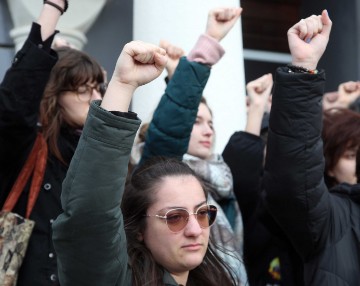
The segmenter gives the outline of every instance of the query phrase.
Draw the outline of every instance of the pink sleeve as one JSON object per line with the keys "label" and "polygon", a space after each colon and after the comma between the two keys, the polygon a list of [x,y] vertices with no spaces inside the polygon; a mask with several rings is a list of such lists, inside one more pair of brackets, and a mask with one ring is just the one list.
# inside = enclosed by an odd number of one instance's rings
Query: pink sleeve
{"label": "pink sleeve", "polygon": [[225,52],[221,45],[220,45],[218,41],[211,37],[204,34],[199,37],[199,38],[193,49],[190,52],[187,57],[188,60],[191,61],[202,63],[211,66],[217,63],[221,58],[224,54]]}

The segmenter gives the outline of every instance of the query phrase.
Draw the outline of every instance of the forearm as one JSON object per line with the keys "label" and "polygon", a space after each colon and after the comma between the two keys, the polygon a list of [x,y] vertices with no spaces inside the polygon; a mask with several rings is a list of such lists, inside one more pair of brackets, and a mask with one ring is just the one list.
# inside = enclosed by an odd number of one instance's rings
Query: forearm
{"label": "forearm", "polygon": [[244,222],[255,212],[259,198],[261,187],[261,183],[263,166],[264,144],[261,138],[249,133],[240,131],[235,133],[232,135],[223,152],[223,158],[230,168],[233,176],[234,186],[234,192],[238,201],[242,214]]}
{"label": "forearm", "polygon": [[198,62],[204,64],[211,66],[215,64],[221,59],[225,52],[224,50],[217,40],[205,34],[204,34],[199,37],[199,38],[197,42],[193,48],[188,55],[187,58],[190,61]]}
{"label": "forearm", "polygon": [[[59,216],[53,225],[53,237],[55,249],[59,254],[59,277],[62,284],[77,285],[83,284],[90,285],[115,285],[117,281],[122,281],[127,274],[127,247],[120,205],[126,177],[129,157],[135,135],[140,123],[138,119],[134,120],[114,115],[97,106],[97,103],[92,103],[86,124],[63,185],[61,200],[64,213]],[[91,269],[91,273],[86,273]],[[91,253],[91,257],[87,254]]]}
{"label": "forearm", "polygon": [[142,162],[152,156],[168,156],[182,159],[182,156],[186,153],[190,136],[204,88],[210,75],[210,68],[206,65],[194,62],[189,62],[186,58],[182,58],[172,80],[169,83],[164,94],[161,99],[159,104],[154,113],[154,115],[147,132],[143,155],[141,161]]}
{"label": "forearm", "polygon": [[[41,25],[41,36],[43,41],[45,41],[49,37],[54,34],[57,24],[61,16],[61,12],[59,10],[52,6],[48,4],[44,4],[39,17],[37,21],[37,23]],[[64,9],[65,5],[65,0],[49,0],[60,7]]]}
{"label": "forearm", "polygon": [[[45,4],[42,9],[41,14],[37,23],[33,23],[28,38],[19,52],[15,56],[12,65],[5,75],[0,87],[0,131],[4,132],[13,128],[20,130],[24,127],[29,128],[36,128],[38,117],[39,105],[47,82],[51,71],[57,60],[57,54],[51,51],[51,44],[56,31],[54,30],[60,16],[60,12],[52,6]],[[57,1],[63,5],[64,0],[55,0]],[[46,37],[43,36],[45,30]]]}
{"label": "forearm", "polygon": [[270,119],[265,170],[264,186],[266,191],[266,204],[271,213],[292,239],[298,250],[303,251],[304,257],[309,249],[314,247],[314,242],[319,238],[315,235],[323,229],[329,209],[328,193],[323,180],[323,171],[324,161],[322,151],[321,131],[322,121],[322,109],[321,102],[324,85],[324,72],[317,75],[303,74],[290,74],[284,69],[277,73]]}
{"label": "forearm", "polygon": [[260,106],[252,105],[251,105],[248,110],[247,116],[247,120],[245,128],[245,131],[251,134],[258,136],[260,136],[260,135],[262,120],[264,113],[264,108]]}

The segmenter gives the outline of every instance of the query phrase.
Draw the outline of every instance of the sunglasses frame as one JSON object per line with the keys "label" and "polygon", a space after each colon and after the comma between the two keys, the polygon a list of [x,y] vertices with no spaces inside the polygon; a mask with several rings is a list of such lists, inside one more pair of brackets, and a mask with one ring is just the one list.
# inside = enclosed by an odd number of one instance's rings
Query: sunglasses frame
{"label": "sunglasses frame", "polygon": [[[163,216],[158,214],[154,215],[145,215],[145,217],[157,217],[157,218],[165,220],[165,222],[169,230],[174,233],[177,233],[181,231],[185,228],[188,223],[190,216],[190,215],[194,215],[199,225],[202,229],[205,229],[212,226],[214,223],[216,219],[217,215],[217,208],[215,205],[206,204],[199,206],[196,211],[197,212],[191,213],[186,209],[184,208],[174,208],[167,210]],[[186,222],[183,227],[179,230],[175,231],[170,228],[171,227],[168,223],[168,216],[169,212],[174,211],[175,211],[178,210],[185,211],[188,215],[186,219]],[[207,207],[208,211],[214,211],[215,209],[215,216],[211,223],[210,216],[209,219],[209,225],[205,227],[201,226],[201,225],[197,218],[198,213],[200,209],[206,207]]]}

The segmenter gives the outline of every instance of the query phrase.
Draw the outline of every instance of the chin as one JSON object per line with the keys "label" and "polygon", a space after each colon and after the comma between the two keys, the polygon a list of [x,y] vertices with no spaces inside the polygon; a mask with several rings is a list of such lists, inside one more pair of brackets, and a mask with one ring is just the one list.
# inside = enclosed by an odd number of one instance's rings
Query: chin
{"label": "chin", "polygon": [[200,159],[206,160],[211,156],[211,152],[205,151],[206,152],[201,152],[197,154],[197,157],[202,158]]}
{"label": "chin", "polygon": [[190,270],[191,270],[197,267],[203,262],[204,256],[204,255],[200,254],[192,254],[191,256],[184,258],[184,264],[185,264],[187,269]]}
{"label": "chin", "polygon": [[195,262],[195,261],[191,263],[187,263],[186,266],[187,270],[190,271],[194,269],[199,266],[202,262],[202,260],[198,262]]}

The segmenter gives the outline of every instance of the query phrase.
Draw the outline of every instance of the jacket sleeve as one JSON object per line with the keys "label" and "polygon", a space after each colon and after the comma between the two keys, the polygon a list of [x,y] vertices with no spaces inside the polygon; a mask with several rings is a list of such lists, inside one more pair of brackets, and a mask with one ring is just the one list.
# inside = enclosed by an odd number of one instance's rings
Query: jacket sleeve
{"label": "jacket sleeve", "polygon": [[40,33],[40,25],[33,23],[32,29],[28,38],[19,52],[16,53],[11,66],[7,71],[0,85],[0,156],[1,166],[5,166],[8,170],[14,162],[18,162],[22,154],[27,153],[30,149],[36,136],[40,102],[51,71],[57,60],[56,52],[43,48],[50,45],[54,35],[53,35],[43,43],[39,43]]}
{"label": "jacket sleeve", "polygon": [[255,213],[260,196],[264,153],[264,143],[260,137],[246,132],[240,131],[241,132],[236,132],[232,135],[223,152],[223,156],[224,160],[230,168],[233,176],[234,186],[234,191],[242,213],[244,224],[247,224],[248,219]]}
{"label": "jacket sleeve", "polygon": [[181,160],[183,155],[187,152],[188,145],[193,125],[195,121],[202,94],[210,74],[210,67],[206,65],[189,61],[184,57],[180,59],[179,64],[162,97],[154,113],[153,118],[147,131],[145,144],[140,164],[153,156],[159,156],[174,157]]}
{"label": "jacket sleeve", "polygon": [[120,204],[123,192],[130,152],[140,121],[114,115],[100,108],[96,103],[92,103],[82,135],[63,184],[61,199],[63,212],[53,224],[53,240],[55,249],[58,255],[58,266],[60,285],[128,285],[130,273],[128,266],[127,246]]}
{"label": "jacket sleeve", "polygon": [[270,212],[289,237],[299,254],[305,259],[324,245],[330,226],[331,198],[323,180],[324,161],[321,136],[322,120],[322,100],[325,78],[324,71],[316,75],[294,73],[288,73],[286,68],[278,68],[276,75],[274,93],[269,125],[269,131],[264,179],[264,185],[266,193],[266,205]]}

